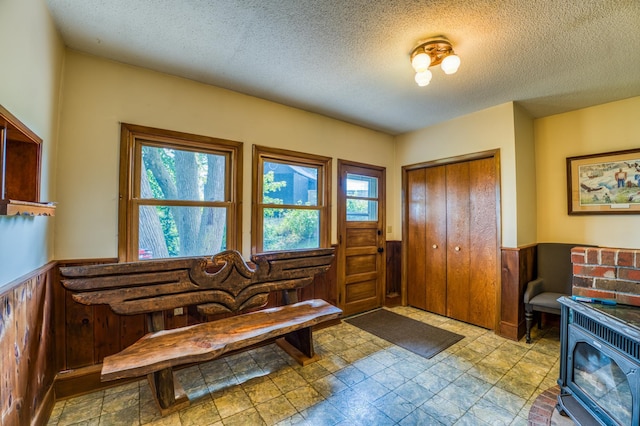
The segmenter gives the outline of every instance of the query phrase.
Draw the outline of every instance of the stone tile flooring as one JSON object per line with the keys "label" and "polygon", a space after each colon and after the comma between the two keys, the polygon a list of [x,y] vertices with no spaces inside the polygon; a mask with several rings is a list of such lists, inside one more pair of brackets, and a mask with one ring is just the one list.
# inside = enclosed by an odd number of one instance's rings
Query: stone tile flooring
{"label": "stone tile flooring", "polygon": [[191,401],[191,407],[161,418],[151,396],[147,382],[143,380],[56,403],[49,424],[56,425],[302,425],[526,425],[530,406],[540,393],[555,385],[558,375],[559,333],[557,328],[533,329],[531,344],[510,341],[484,329],[409,307],[395,307],[391,311],[464,335],[464,339],[430,359],[425,359],[346,323],[325,328],[314,333],[316,351],[322,358],[317,362],[302,368],[274,344],[178,371],[177,374]]}

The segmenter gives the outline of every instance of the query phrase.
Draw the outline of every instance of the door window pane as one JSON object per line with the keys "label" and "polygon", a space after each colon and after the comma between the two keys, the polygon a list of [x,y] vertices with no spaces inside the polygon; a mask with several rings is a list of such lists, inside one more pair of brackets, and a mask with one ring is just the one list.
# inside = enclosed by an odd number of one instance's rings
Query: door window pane
{"label": "door window pane", "polygon": [[378,221],[378,178],[347,173],[346,184],[346,207],[347,221]]}
{"label": "door window pane", "polygon": [[353,197],[378,198],[378,179],[374,177],[358,175],[356,174],[347,173],[347,180],[346,184],[347,192],[347,196]]}
{"label": "door window pane", "polygon": [[378,221],[378,202],[369,200],[347,199],[347,221]]}

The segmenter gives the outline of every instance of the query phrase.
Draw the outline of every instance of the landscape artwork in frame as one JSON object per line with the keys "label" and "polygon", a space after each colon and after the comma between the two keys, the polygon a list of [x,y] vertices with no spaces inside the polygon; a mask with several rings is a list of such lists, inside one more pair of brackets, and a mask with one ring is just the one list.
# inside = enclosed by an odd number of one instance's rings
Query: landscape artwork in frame
{"label": "landscape artwork in frame", "polygon": [[573,157],[567,158],[568,204],[568,213],[573,215],[580,214],[621,214],[640,213],[640,149],[629,150]]}

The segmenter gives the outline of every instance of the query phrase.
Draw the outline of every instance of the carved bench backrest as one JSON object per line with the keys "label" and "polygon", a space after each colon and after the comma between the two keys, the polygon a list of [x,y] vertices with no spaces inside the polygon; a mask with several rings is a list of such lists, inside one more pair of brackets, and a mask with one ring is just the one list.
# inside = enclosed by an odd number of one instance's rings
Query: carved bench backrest
{"label": "carved bench backrest", "polygon": [[128,315],[156,312],[196,304],[200,313],[207,314],[237,312],[266,305],[269,292],[279,290],[291,290],[306,286],[312,282],[314,275],[327,271],[334,256],[334,248],[256,254],[251,259],[255,267],[249,266],[238,251],[226,251],[211,257],[169,259],[61,268],[62,284],[74,293],[73,297],[77,302],[88,305],[95,304],[108,304],[115,313]]}

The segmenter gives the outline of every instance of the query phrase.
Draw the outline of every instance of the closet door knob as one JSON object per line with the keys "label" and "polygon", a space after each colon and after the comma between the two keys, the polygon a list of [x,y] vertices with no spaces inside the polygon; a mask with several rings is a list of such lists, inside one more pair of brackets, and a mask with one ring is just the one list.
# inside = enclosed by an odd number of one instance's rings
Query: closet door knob
{"label": "closet door knob", "polygon": [[433,244],[432,247],[433,249],[437,249],[438,247],[438,245],[437,244]]}
{"label": "closet door knob", "polygon": [[456,246],[455,249],[455,251],[458,251],[456,252],[460,251],[460,247],[458,246]]}

